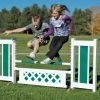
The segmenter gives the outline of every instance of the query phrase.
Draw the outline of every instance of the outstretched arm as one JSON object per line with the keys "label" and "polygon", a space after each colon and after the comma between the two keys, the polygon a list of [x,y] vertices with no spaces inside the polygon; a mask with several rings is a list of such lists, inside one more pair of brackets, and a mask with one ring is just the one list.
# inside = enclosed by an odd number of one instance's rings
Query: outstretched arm
{"label": "outstretched arm", "polygon": [[26,27],[22,27],[24,28],[20,28],[12,30],[7,30],[3,33],[7,35],[17,32],[22,32],[26,30]]}

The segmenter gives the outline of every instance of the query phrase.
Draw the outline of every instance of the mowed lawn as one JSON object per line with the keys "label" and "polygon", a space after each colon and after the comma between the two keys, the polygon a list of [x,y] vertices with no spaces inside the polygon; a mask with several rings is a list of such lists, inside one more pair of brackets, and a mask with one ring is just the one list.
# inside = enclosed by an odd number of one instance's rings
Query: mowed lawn
{"label": "mowed lawn", "polygon": [[[60,51],[61,56],[63,61],[66,62],[70,62],[70,39],[73,38],[81,40],[93,40],[91,39],[96,38],[98,41],[97,45],[98,49],[97,69],[97,90],[94,94],[92,91],[93,90],[79,89],[73,89],[73,90],[69,88],[65,89],[59,88],[46,87],[38,86],[29,85],[17,84],[19,83],[15,84],[8,82],[0,81],[0,100],[100,100],[100,67],[100,36],[70,36],[70,38],[69,40],[63,47]],[[20,34],[13,34],[8,36],[1,34],[0,35],[0,39],[16,39],[16,49],[17,59],[29,59],[25,57],[31,51],[26,45],[28,40],[32,39],[33,37],[32,35]],[[70,68],[70,66],[52,65],[45,65],[35,64],[31,64],[27,63],[29,64],[17,64],[17,66],[22,67],[28,68],[27,67],[31,68],[48,69],[65,70],[69,70]],[[37,55],[36,60],[42,61],[46,56],[45,55],[49,48],[49,44],[46,46],[42,46],[40,49],[39,53]],[[56,59],[53,60],[56,61]]]}

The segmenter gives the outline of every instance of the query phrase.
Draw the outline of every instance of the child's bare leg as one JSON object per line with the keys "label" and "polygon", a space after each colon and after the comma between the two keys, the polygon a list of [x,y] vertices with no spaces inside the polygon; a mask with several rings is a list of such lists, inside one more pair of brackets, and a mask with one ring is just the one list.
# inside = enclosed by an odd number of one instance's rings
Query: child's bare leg
{"label": "child's bare leg", "polygon": [[39,39],[35,39],[34,42],[34,46],[33,53],[36,55],[37,52],[39,51],[40,43]]}
{"label": "child's bare leg", "polygon": [[32,52],[29,53],[31,54],[27,55],[28,58],[35,59],[36,54],[39,50],[39,39],[35,39],[34,41],[31,40],[27,42],[27,47],[33,50],[32,51]]}
{"label": "child's bare leg", "polygon": [[31,40],[27,42],[27,46],[28,48],[33,49],[34,48],[32,44],[32,40]]}
{"label": "child's bare leg", "polygon": [[35,38],[34,42],[32,44],[32,41],[29,41],[27,44],[28,47],[32,49],[32,52],[28,55],[26,56],[32,59],[35,59],[36,54],[39,50],[39,49],[41,42],[41,38]]}

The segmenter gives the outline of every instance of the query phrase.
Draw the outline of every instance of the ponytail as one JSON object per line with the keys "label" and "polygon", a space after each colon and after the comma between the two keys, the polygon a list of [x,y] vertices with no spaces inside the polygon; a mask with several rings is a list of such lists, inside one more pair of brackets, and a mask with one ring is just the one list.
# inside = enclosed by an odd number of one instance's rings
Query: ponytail
{"label": "ponytail", "polygon": [[70,12],[70,11],[66,5],[61,5],[61,9],[62,11],[66,10],[66,11]]}

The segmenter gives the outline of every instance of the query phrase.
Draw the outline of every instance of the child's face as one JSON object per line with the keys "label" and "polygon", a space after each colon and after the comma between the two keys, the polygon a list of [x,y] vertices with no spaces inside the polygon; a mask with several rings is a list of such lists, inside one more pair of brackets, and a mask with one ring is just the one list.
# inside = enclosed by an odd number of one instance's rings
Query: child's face
{"label": "child's face", "polygon": [[52,14],[52,18],[53,17],[56,19],[58,19],[60,15],[58,12],[53,12]]}

